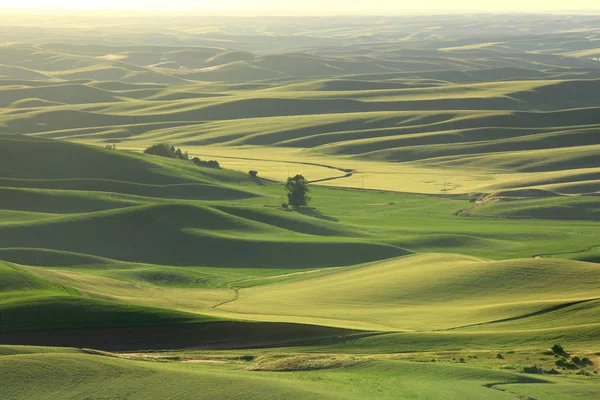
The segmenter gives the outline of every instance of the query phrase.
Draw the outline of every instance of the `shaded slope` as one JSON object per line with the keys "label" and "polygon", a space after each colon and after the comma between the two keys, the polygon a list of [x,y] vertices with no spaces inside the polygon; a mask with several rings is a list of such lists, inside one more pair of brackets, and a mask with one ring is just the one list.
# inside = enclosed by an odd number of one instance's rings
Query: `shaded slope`
{"label": "shaded slope", "polygon": [[[255,194],[227,186],[233,183],[252,182],[247,176],[230,171],[201,168],[190,162],[109,150],[102,148],[20,135],[0,135],[0,181],[2,186],[15,188],[90,191],[99,192],[114,192],[141,196],[174,199],[218,200],[223,199],[241,199],[255,197]],[[100,200],[88,194],[81,195],[49,191],[40,192],[11,190],[12,194],[21,194],[16,198],[24,200],[23,207],[27,202],[27,197],[38,196],[40,201],[32,203],[44,208],[41,199],[45,196],[47,207],[53,208],[48,201],[54,196],[71,196],[80,199],[82,208],[78,209],[74,203],[71,212],[90,210],[95,202],[100,208]],[[105,196],[104,203],[116,206],[123,205],[129,202],[113,201]],[[54,206],[65,211],[66,204]],[[4,200],[8,206],[10,198]],[[87,202],[89,206],[82,206]]]}
{"label": "shaded slope", "polygon": [[[113,324],[111,328],[92,327],[85,329],[75,326],[71,329],[51,330],[51,326],[44,330],[13,333],[0,332],[0,343],[7,344],[90,348],[113,351],[165,350],[182,349],[209,349],[213,350],[287,346],[296,345],[302,346],[323,343],[335,343],[350,337],[358,338],[370,334],[364,332],[312,325],[277,323],[233,321],[220,320],[198,316],[195,321],[172,320],[169,322],[184,322],[176,325],[158,320],[152,325],[141,324],[138,328],[133,323],[125,326],[119,323],[119,319],[113,319]],[[127,314],[112,314],[113,318],[122,316],[127,318]],[[102,312],[110,312],[109,308]]]}
{"label": "shaded slope", "polygon": [[318,267],[354,264],[406,254],[405,250],[390,246],[371,243],[346,241],[333,238],[314,241],[298,236],[282,237],[274,228],[239,218],[207,208],[173,204],[137,207],[116,211],[94,213],[73,217],[66,217],[45,222],[0,226],[0,236],[3,247],[51,249],[86,254],[123,260],[172,265],[201,265],[243,267]]}
{"label": "shaded slope", "polygon": [[[6,179],[0,178],[0,184],[11,188],[44,189],[39,192],[41,197],[45,192],[49,195],[53,194],[67,196],[70,191],[86,192],[110,192],[161,199],[208,200],[237,200],[250,198],[258,196],[253,193],[216,184],[202,183],[183,183],[158,185],[100,179],[47,179],[43,180],[33,179]],[[92,197],[99,199],[106,195],[98,194],[93,196],[88,193],[85,195],[93,201]],[[118,206],[119,202],[115,200],[114,205]],[[200,175],[200,179],[207,178]],[[14,191],[17,189],[5,189]]]}
{"label": "shaded slope", "polygon": [[2,332],[32,331],[37,330],[112,327],[135,326],[148,326],[171,325],[189,322],[198,322],[208,318],[193,314],[163,309],[131,305],[76,296],[52,295],[36,295],[34,296],[20,296],[13,299],[4,299],[0,304],[0,326]]}
{"label": "shaded slope", "polygon": [[99,327],[165,325],[202,320],[202,317],[192,314],[149,307],[128,305],[119,303],[81,297],[76,290],[39,277],[19,267],[0,261],[0,333],[49,329],[61,329]]}
{"label": "shaded slope", "polygon": [[181,180],[161,173],[152,163],[126,154],[113,152],[103,149],[65,142],[56,141],[19,135],[0,135],[0,175],[6,178],[35,179],[97,178],[159,184],[181,182]]}
{"label": "shaded slope", "polygon": [[102,197],[91,196],[78,191],[69,192],[48,190],[29,189],[0,188],[0,209],[9,210],[28,211],[42,213],[55,213],[62,214],[91,212],[118,208],[136,205],[136,203]]}

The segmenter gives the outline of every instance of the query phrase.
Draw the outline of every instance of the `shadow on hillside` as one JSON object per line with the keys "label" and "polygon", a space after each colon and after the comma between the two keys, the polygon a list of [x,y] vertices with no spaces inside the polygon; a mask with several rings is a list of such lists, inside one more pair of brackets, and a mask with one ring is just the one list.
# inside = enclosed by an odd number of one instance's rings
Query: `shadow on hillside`
{"label": "shadow on hillside", "polygon": [[313,208],[303,207],[297,209],[297,212],[306,216],[308,216],[312,217],[329,221],[337,222],[340,221],[336,218],[327,216],[323,214],[319,211]]}
{"label": "shadow on hillside", "polygon": [[86,348],[107,351],[124,351],[192,349],[215,350],[288,346],[293,345],[297,346],[338,343],[376,334],[372,332],[328,327],[287,323],[215,321],[202,323],[190,323],[166,326],[97,328],[56,330],[4,333],[0,333],[0,343],[12,345],[33,345]]}
{"label": "shadow on hillside", "polygon": [[265,186],[268,184],[274,182],[272,181],[264,178],[258,177],[251,177],[251,181],[256,184],[260,186]]}

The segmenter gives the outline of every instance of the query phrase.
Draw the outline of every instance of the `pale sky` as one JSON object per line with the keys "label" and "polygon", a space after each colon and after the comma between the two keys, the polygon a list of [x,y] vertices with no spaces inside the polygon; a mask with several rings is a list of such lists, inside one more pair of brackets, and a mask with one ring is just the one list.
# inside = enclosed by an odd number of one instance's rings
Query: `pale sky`
{"label": "pale sky", "polygon": [[564,10],[600,10],[600,0],[594,0],[438,0],[412,0],[408,1],[396,0],[0,0],[0,8],[84,9],[177,10],[194,10],[211,12],[220,11],[236,11],[265,12],[283,11],[295,13],[326,12],[338,12],[342,13],[365,12],[374,13],[386,11],[427,11],[434,12],[457,11],[498,11],[502,12],[521,11],[549,12]]}

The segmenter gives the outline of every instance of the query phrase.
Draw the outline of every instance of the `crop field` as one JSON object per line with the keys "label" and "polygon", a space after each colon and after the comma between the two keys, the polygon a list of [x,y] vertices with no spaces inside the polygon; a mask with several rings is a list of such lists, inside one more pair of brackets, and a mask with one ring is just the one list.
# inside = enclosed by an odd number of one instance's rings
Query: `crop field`
{"label": "crop field", "polygon": [[[592,15],[488,15],[294,18],[180,17],[148,13],[138,18],[105,14],[39,14],[7,10],[0,34],[0,399],[37,399],[502,399],[551,400],[600,399],[600,17]],[[299,173],[308,180],[310,203],[302,208],[289,205],[284,183]],[[158,143],[181,149],[190,159],[163,157],[143,152]],[[219,162],[217,169],[192,157]]]}

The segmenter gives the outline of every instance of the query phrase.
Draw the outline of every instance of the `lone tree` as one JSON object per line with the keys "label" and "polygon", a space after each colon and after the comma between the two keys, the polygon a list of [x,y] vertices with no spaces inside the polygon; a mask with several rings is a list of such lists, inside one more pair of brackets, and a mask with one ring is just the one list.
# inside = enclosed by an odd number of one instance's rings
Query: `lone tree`
{"label": "lone tree", "polygon": [[288,178],[287,182],[285,187],[288,192],[288,201],[291,206],[296,207],[306,206],[311,198],[307,196],[308,190],[308,182],[303,176],[298,174],[292,178]]}

